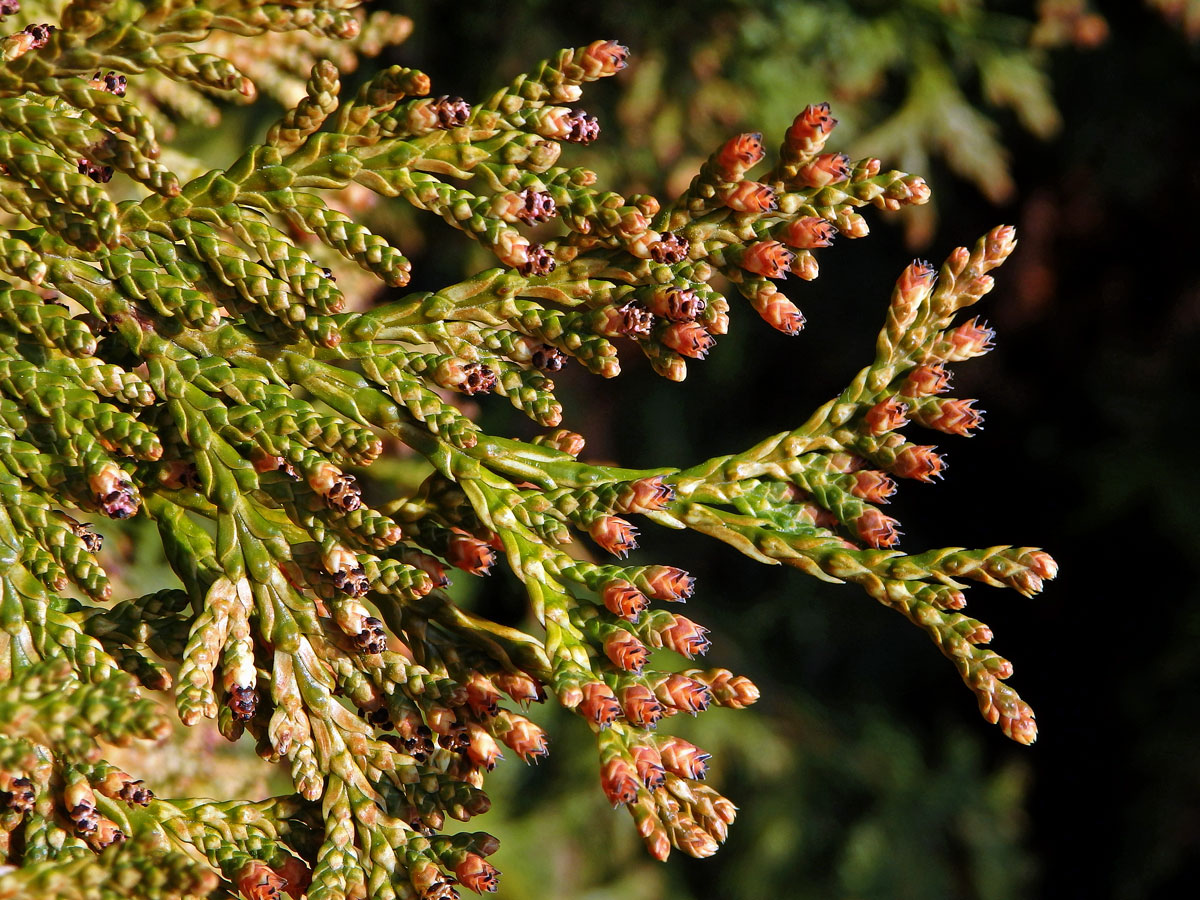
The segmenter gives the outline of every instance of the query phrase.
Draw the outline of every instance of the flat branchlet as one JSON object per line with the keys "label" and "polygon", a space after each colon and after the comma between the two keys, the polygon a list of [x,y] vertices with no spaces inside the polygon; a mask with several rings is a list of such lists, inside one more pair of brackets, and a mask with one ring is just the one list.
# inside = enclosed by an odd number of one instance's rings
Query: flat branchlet
{"label": "flat branchlet", "polygon": [[[488,809],[484,778],[507,754],[532,763],[548,753],[548,736],[517,709],[551,695],[596,733],[604,795],[629,810],[652,855],[715,853],[736,808],[703,780],[708,753],[655,727],[676,714],[753,704],[760,692],[747,678],[693,662],[710,648],[705,627],[673,611],[698,587],[683,569],[632,558],[640,527],[693,528],[767,564],[786,563],[825,581],[852,582],[929,633],[975,694],[983,715],[1020,743],[1035,739],[1033,712],[1004,682],[1012,667],[986,647],[991,630],[960,613],[969,580],[1035,593],[1056,568],[1047,553],[1026,547],[901,551],[899,524],[881,511],[900,479],[937,479],[943,456],[905,435],[911,424],[962,436],[980,424],[971,400],[949,396],[949,365],[988,351],[993,332],[963,313],[993,287],[990,274],[1014,248],[1013,229],[1001,226],[936,267],[917,260],[895,282],[871,365],[797,429],[686,468],[624,469],[582,461],[583,437],[565,429],[551,376],[572,360],[600,378],[618,375],[618,345],[631,342],[672,381],[713,352],[742,298],[771,328],[797,336],[805,317],[779,285],[789,274],[812,281],[823,247],[868,233],[862,212],[926,202],[923,180],[825,149],[836,122],[825,103],[803,110],[769,163],[761,134],[739,134],[714,153],[678,199],[602,191],[593,172],[569,164],[572,144],[596,140],[600,125],[576,106],[583,84],[621,71],[628,51],[611,40],[565,51],[478,103],[435,95],[423,73],[392,66],[345,96],[333,61],[317,62],[289,112],[226,169],[177,171],[160,150],[167,82],[203,113],[214,93],[253,95],[256,48],[298,35],[360,41],[362,16],[342,5],[223,3],[219,16],[191,3],[113,4],[72,3],[58,22],[21,29],[0,41],[0,609],[0,803],[5,807],[0,887],[57,895],[74,879],[144,876],[160,897],[208,894],[222,878],[248,897],[456,897],[456,887],[495,890],[494,839],[481,832],[442,835],[447,817],[465,820]],[[296,794],[258,802],[154,800],[150,785],[100,760],[100,743],[162,738],[169,722],[148,694],[170,690],[184,724],[212,717],[230,740],[249,732],[263,757],[289,766]],[[492,252],[496,265],[433,293],[403,294],[411,268],[401,249],[345,213],[346,199],[367,190],[428,212]],[[97,518],[150,518],[182,587],[125,597],[101,564]],[[484,577],[506,565],[524,582],[538,631],[515,630],[459,608],[445,591],[450,577]],[[355,479],[397,442],[429,463],[419,490],[373,507]],[[484,432],[466,411],[489,393],[502,396],[546,430],[531,443]],[[399,299],[348,312],[349,284],[395,287]]]}

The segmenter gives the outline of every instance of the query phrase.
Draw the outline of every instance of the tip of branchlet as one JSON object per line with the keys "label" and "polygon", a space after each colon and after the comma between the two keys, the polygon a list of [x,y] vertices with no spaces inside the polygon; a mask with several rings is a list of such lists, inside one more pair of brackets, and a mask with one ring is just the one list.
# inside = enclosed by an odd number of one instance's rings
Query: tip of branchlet
{"label": "tip of branchlet", "polygon": [[773,240],[755,242],[746,246],[741,255],[740,264],[741,268],[767,278],[777,279],[786,277],[795,258],[794,254],[781,242]]}
{"label": "tip of branchlet", "polygon": [[899,476],[929,482],[941,476],[945,468],[944,459],[935,452],[935,447],[927,445],[908,445],[898,453],[892,467],[892,471]]}
{"label": "tip of branchlet", "polygon": [[615,615],[636,622],[641,613],[649,607],[649,599],[632,584],[623,580],[615,580],[606,585],[602,593],[603,602],[606,608]]}
{"label": "tip of branchlet", "polygon": [[680,777],[703,781],[707,773],[707,762],[712,756],[686,740],[675,736],[669,736],[659,741],[658,749],[663,766],[672,773]]}
{"label": "tip of branchlet", "polygon": [[777,209],[777,202],[774,190],[770,186],[752,181],[739,181],[719,195],[721,202],[728,208],[736,212],[749,213],[763,213]]}
{"label": "tip of branchlet", "polygon": [[587,78],[596,78],[610,76],[625,68],[630,53],[629,48],[613,40],[597,40],[586,46],[580,56],[578,61]]}
{"label": "tip of branchlet", "polygon": [[885,515],[873,507],[869,507],[854,521],[855,529],[860,539],[873,548],[889,548],[894,546],[898,543],[901,534],[898,521]]}
{"label": "tip of branchlet", "polygon": [[612,725],[622,713],[621,706],[610,688],[604,682],[589,682],[581,686],[582,699],[577,708],[581,715],[593,722],[601,729],[605,729]]}
{"label": "tip of branchlet", "polygon": [[287,881],[260,860],[251,860],[243,866],[234,879],[240,892],[249,900],[278,900]]}
{"label": "tip of branchlet", "polygon": [[727,141],[713,157],[716,173],[724,182],[734,182],[740,180],[742,174],[762,160],[765,155],[761,132],[739,134]]}
{"label": "tip of branchlet", "polygon": [[616,510],[623,513],[642,513],[664,509],[675,497],[674,489],[663,481],[662,476],[651,476],[627,483],[617,495]]}
{"label": "tip of branchlet", "polygon": [[701,325],[694,321],[680,321],[671,323],[660,330],[658,337],[662,344],[686,357],[697,359],[704,359],[716,341]]}
{"label": "tip of branchlet", "polygon": [[633,765],[621,756],[612,756],[601,767],[601,785],[608,800],[614,807],[635,802],[638,795],[638,787],[636,771]]}
{"label": "tip of branchlet", "polygon": [[790,246],[797,249],[813,249],[831,246],[838,232],[834,224],[822,218],[814,216],[806,216],[791,221],[779,233],[779,237]]}
{"label": "tip of branchlet", "polygon": [[797,145],[820,139],[822,143],[839,121],[831,115],[829,102],[807,105],[802,112],[796,116],[785,137],[788,144]]}
{"label": "tip of branchlet", "polygon": [[845,153],[826,153],[818,156],[810,163],[802,167],[797,173],[796,180],[807,187],[820,188],[832,184],[847,180],[850,174],[850,159]]}
{"label": "tip of branchlet", "polygon": [[644,589],[655,599],[666,601],[683,601],[690,597],[694,590],[695,579],[685,571],[676,567],[656,565],[647,567],[643,576]]}
{"label": "tip of branchlet", "polygon": [[477,893],[495,893],[498,889],[498,879],[501,873],[480,856],[474,853],[468,852],[463,859],[455,868],[455,876],[462,885]]}
{"label": "tip of branchlet", "polygon": [[712,699],[711,689],[705,684],[678,673],[672,673],[656,687],[655,694],[662,703],[674,709],[694,715],[707,709]]}
{"label": "tip of branchlet", "polygon": [[984,238],[985,259],[988,268],[996,266],[1003,262],[1016,247],[1016,226],[1004,225],[992,229]]}
{"label": "tip of branchlet", "polygon": [[638,728],[653,729],[666,714],[666,710],[648,686],[641,684],[631,684],[622,689],[620,700],[622,708],[627,719]]}
{"label": "tip of branchlet", "polygon": [[623,558],[632,550],[637,548],[637,530],[630,522],[617,516],[602,516],[590,526],[589,532],[594,541],[610,553]]}
{"label": "tip of branchlet", "polygon": [[649,652],[646,646],[633,634],[623,629],[619,629],[609,634],[604,641],[604,650],[607,657],[620,669],[638,674],[642,671],[648,659]]}
{"label": "tip of branchlet", "polygon": [[902,427],[908,423],[907,415],[908,406],[893,395],[875,403],[866,413],[863,418],[863,425],[867,433],[875,436],[879,436]]}

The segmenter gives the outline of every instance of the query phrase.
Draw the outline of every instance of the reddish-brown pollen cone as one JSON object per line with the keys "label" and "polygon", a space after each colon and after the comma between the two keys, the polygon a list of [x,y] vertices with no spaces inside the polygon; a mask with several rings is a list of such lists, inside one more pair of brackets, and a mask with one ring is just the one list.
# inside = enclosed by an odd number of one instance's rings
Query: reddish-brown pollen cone
{"label": "reddish-brown pollen cone", "polygon": [[660,701],[673,708],[694,715],[708,708],[712,698],[710,690],[707,685],[677,673],[673,673],[657,686],[655,693]]}
{"label": "reddish-brown pollen cone", "polygon": [[636,621],[642,612],[649,607],[649,599],[628,581],[618,580],[606,584],[602,596],[605,607],[613,614],[632,621]]}
{"label": "reddish-brown pollen cone", "polygon": [[829,153],[818,156],[810,163],[799,170],[797,174],[797,181],[809,187],[818,188],[846,180],[850,173],[850,160],[844,153]]}
{"label": "reddish-brown pollen cone", "polygon": [[685,740],[672,735],[658,744],[662,763],[667,770],[680,777],[702,781],[707,773],[707,761],[712,756]]}
{"label": "reddish-brown pollen cone", "polygon": [[638,744],[629,748],[638,776],[646,787],[651,790],[661,787],[665,782],[665,770],[658,750],[651,746]]}
{"label": "reddish-brown pollen cone", "polygon": [[872,548],[889,548],[895,546],[899,541],[900,533],[898,529],[898,521],[885,515],[875,508],[869,507],[855,521],[855,528],[859,537]]}
{"label": "reddish-brown pollen cone", "polygon": [[629,49],[614,40],[597,40],[588,45],[579,56],[578,63],[588,78],[596,78],[612,75],[626,67],[629,54]]}
{"label": "reddish-brown pollen cone", "polygon": [[725,191],[721,192],[720,198],[726,207],[736,212],[749,213],[761,213],[777,209],[777,200],[774,190],[768,185],[750,181],[742,181]]}
{"label": "reddish-brown pollen cone", "polygon": [[704,359],[716,341],[701,325],[693,321],[679,321],[668,325],[659,332],[658,337],[661,343],[684,356],[696,359]]}
{"label": "reddish-brown pollen cone", "polygon": [[455,868],[455,876],[462,885],[477,893],[494,893],[498,888],[498,878],[501,873],[479,855],[474,853],[468,852],[463,859]]}
{"label": "reddish-brown pollen cone", "polygon": [[286,881],[260,860],[250,860],[239,872],[235,880],[239,891],[249,900],[278,900],[281,892],[286,885]]}
{"label": "reddish-brown pollen cone", "polygon": [[603,516],[596,520],[589,528],[589,534],[601,547],[610,553],[619,557],[625,557],[629,552],[637,547],[636,535],[638,531],[631,523],[617,516]]}
{"label": "reddish-brown pollen cone", "polygon": [[983,419],[981,412],[972,408],[973,399],[950,398],[939,404],[935,411],[922,417],[921,422],[925,426],[947,433],[969,436],[972,430],[980,426]]}
{"label": "reddish-brown pollen cone", "polygon": [[682,615],[674,615],[672,624],[668,627],[657,631],[663,646],[689,658],[705,654],[712,644],[707,637],[707,629]]}
{"label": "reddish-brown pollen cone", "polygon": [[903,396],[912,397],[928,396],[940,393],[948,389],[950,380],[949,373],[941,363],[927,364],[916,366],[909,374],[902,386],[900,392]]}
{"label": "reddish-brown pollen cone", "polygon": [[898,454],[892,467],[892,471],[899,476],[928,482],[939,476],[944,468],[944,460],[935,451],[935,447],[927,445],[909,445]]}
{"label": "reddish-brown pollen cone", "polygon": [[647,661],[649,652],[647,647],[634,635],[627,631],[620,629],[609,634],[604,643],[604,650],[607,657],[620,669],[636,673],[640,673]]}
{"label": "reddish-brown pollen cone", "polygon": [[477,716],[493,717],[499,712],[500,693],[486,676],[477,671],[472,671],[466,682],[467,703]]}
{"label": "reddish-brown pollen cone", "polygon": [[467,749],[468,755],[471,761],[487,770],[492,771],[503,756],[494,738],[482,726],[475,722],[469,722],[467,728],[469,739]]}
{"label": "reddish-brown pollen cone", "polygon": [[715,155],[714,162],[718,175],[726,182],[738,181],[744,172],[762,160],[765,155],[761,132],[739,134],[727,141]]}
{"label": "reddish-brown pollen cone", "polygon": [[1047,552],[1039,550],[1034,550],[1023,554],[1018,558],[1018,562],[1030,569],[1042,579],[1051,580],[1055,578],[1058,572],[1058,564]]}
{"label": "reddish-brown pollen cone", "polygon": [[682,601],[691,596],[694,590],[695,579],[685,571],[676,567],[668,566],[649,566],[644,575],[647,591],[654,599],[666,601]]}
{"label": "reddish-brown pollen cone", "polygon": [[852,495],[873,504],[887,503],[896,490],[896,482],[884,472],[869,469],[853,472],[854,484],[849,491]]}
{"label": "reddish-brown pollen cone", "polygon": [[767,278],[777,279],[786,277],[795,256],[782,242],[772,240],[754,242],[744,249],[739,265],[744,269]]}
{"label": "reddish-brown pollen cone", "polygon": [[510,714],[513,725],[511,729],[502,735],[502,740],[525,762],[535,762],[548,755],[548,737],[540,727],[523,717]]}
{"label": "reddish-brown pollen cone", "polygon": [[806,320],[800,309],[778,290],[758,291],[751,301],[752,306],[764,321],[772,327],[786,334],[795,335],[803,329]]}
{"label": "reddish-brown pollen cone", "polygon": [[617,511],[624,513],[642,513],[664,509],[675,497],[673,487],[664,483],[662,476],[653,476],[636,480],[626,485],[617,497]]}
{"label": "reddish-brown pollen cone", "polygon": [[582,686],[583,699],[578,708],[581,714],[595,723],[602,729],[609,727],[622,713],[621,707],[616,697],[608,686],[602,682],[590,682]]}
{"label": "reddish-brown pollen cone", "polygon": [[809,105],[796,117],[786,133],[785,138],[788,144],[798,146],[818,141],[823,145],[828,135],[839,121],[831,115],[829,103],[823,102],[819,104]]}
{"label": "reddish-brown pollen cone", "polygon": [[455,567],[474,575],[488,575],[496,559],[495,553],[487,543],[468,535],[454,533],[448,538],[446,558],[448,562]]}
{"label": "reddish-brown pollen cone", "polygon": [[908,406],[893,396],[876,403],[868,410],[863,419],[863,423],[868,434],[878,436],[902,427],[908,423],[907,415]]}
{"label": "reddish-brown pollen cone", "polygon": [[978,318],[974,318],[960,325],[947,335],[953,349],[950,356],[950,360],[959,361],[980,356],[985,354],[992,349],[995,332]]}
{"label": "reddish-brown pollen cone", "polygon": [[782,240],[790,246],[799,249],[811,249],[831,246],[837,234],[837,228],[830,222],[820,217],[808,216],[791,221],[779,234]]}
{"label": "reddish-brown pollen cone", "polygon": [[652,730],[667,712],[653,692],[647,686],[639,684],[631,684],[622,689],[621,696],[621,705],[627,719],[636,726]]}
{"label": "reddish-brown pollen cone", "polygon": [[628,761],[621,757],[615,756],[604,763],[601,770],[601,785],[607,797],[614,807],[623,804],[633,803],[637,799],[638,789],[638,783],[635,769]]}

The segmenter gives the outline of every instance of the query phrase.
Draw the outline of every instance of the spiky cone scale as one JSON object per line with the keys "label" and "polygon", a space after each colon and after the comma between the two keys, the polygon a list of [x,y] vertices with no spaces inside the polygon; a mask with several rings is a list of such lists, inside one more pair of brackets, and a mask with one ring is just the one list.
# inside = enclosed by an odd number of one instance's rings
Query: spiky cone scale
{"label": "spiky cone scale", "polygon": [[650,688],[643,684],[634,683],[620,688],[619,698],[622,711],[629,722],[640,728],[653,729],[668,712]]}

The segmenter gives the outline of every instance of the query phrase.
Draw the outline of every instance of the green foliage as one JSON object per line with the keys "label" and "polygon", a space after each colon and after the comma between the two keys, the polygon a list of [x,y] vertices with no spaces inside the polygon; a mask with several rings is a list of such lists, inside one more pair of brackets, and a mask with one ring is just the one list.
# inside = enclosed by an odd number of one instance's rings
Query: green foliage
{"label": "green foliage", "polygon": [[[652,856],[714,854],[737,808],[704,782],[709,754],[681,736],[657,733],[658,721],[716,706],[743,709],[760,689],[726,669],[682,668],[710,647],[705,628],[663,606],[688,599],[694,579],[676,566],[599,562],[577,540],[584,534],[620,561],[637,545],[631,517],[711,536],[768,565],[787,564],[825,582],[851,582],[922,629],[954,664],[988,720],[1023,744],[1037,736],[1032,711],[1005,683],[1012,666],[988,648],[989,628],[961,613],[969,580],[1033,595],[1057,568],[1044,551],[1012,546],[902,553],[897,522],[880,511],[901,478],[932,481],[944,467],[940,454],[900,433],[908,423],[963,436],[980,424],[972,400],[945,396],[949,365],[987,352],[992,330],[959,314],[983,298],[1015,242],[1012,227],[998,227],[939,267],[914,260],[895,283],[871,364],[803,423],[738,452],[682,467],[630,469],[579,460],[583,437],[566,429],[551,376],[572,358],[596,377],[619,374],[618,340],[639,350],[658,374],[679,382],[725,332],[739,295],[770,327],[794,336],[805,317],[775,282],[817,277],[816,249],[867,234],[866,207],[895,211],[929,199],[921,178],[824,149],[836,122],[827,104],[807,106],[791,124],[768,171],[747,177],[766,156],[760,133],[729,138],[673,202],[600,189],[590,169],[559,165],[564,143],[591,143],[600,125],[573,105],[585,84],[624,69],[627,50],[611,40],[563,51],[477,103],[433,97],[425,74],[394,65],[347,92],[332,60],[313,60],[303,91],[280,120],[225,168],[168,165],[154,114],[207,116],[207,94],[253,95],[256,37],[276,31],[297,56],[317,38],[368,41],[351,3],[129,2],[22,8],[50,18],[4,38],[0,83],[0,394],[0,640],[4,854],[22,868],[0,875],[0,895],[57,891],[66,872],[79,896],[193,896],[234,888],[254,900],[288,890],[313,897],[456,897],[455,885],[494,890],[493,836],[445,827],[488,810],[483,783],[506,747],[528,762],[547,754],[545,730],[505,704],[553,698],[585,720],[598,748],[603,796],[627,809]],[[210,718],[230,741],[249,733],[261,757],[289,769],[294,792],[257,802],[155,799],[139,780],[100,760],[96,742],[162,737],[166,718],[143,697],[172,688],[178,718],[189,727]],[[344,284],[408,285],[411,265],[399,248],[342,208],[364,189],[434,215],[491,253],[497,264],[460,281],[350,312]],[[152,521],[179,587],[121,596],[98,558],[100,535],[69,514]],[[522,629],[486,618],[448,588],[447,567],[486,576],[501,556],[524,587],[535,623]],[[847,889],[869,893],[884,875],[880,825],[864,823],[838,869]],[[543,432],[530,441],[486,431],[463,398],[502,395]],[[895,801],[923,780],[915,751],[900,738],[876,775]],[[405,492],[369,475],[398,446],[417,460],[420,482]]]}

